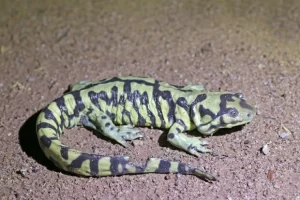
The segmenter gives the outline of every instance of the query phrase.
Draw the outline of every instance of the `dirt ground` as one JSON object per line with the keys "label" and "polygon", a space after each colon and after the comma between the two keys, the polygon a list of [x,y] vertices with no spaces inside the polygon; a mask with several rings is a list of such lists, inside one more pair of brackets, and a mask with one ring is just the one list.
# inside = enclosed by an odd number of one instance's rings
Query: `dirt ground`
{"label": "dirt ground", "polygon": [[[0,199],[231,199],[300,199],[300,88],[300,5],[298,0],[276,1],[237,1],[161,0],[143,1],[116,1],[74,0],[70,1],[2,0],[0,10],[0,127],[1,134],[0,146]],[[64,92],[70,84],[85,79],[96,80],[120,75],[131,75],[151,77],[178,85],[184,85],[191,82],[207,84],[208,90],[241,92],[257,106],[257,115],[255,120],[243,127],[220,133],[207,138],[213,150],[219,152],[217,156],[206,154],[197,158],[171,147],[166,141],[166,136],[162,130],[142,128],[145,138],[140,142],[136,142],[127,149],[101,138],[82,128],[67,130],[62,138],[63,142],[80,150],[108,155],[129,155],[136,163],[142,163],[149,157],[159,157],[171,160],[180,160],[194,167],[202,166],[218,178],[218,182],[208,183],[194,176],[154,174],[96,178],[85,178],[62,172],[46,159],[37,143],[35,128],[35,123],[38,111]],[[265,154],[260,150],[264,145],[268,145],[270,151]]]}

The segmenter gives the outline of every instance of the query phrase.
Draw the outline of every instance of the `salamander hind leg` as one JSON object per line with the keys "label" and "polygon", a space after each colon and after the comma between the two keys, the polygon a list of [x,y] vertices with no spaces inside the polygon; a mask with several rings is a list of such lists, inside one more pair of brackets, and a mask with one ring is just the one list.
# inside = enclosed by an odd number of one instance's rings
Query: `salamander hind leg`
{"label": "salamander hind leg", "polygon": [[183,127],[180,124],[176,123],[170,128],[168,135],[168,140],[172,145],[184,150],[192,154],[192,155],[199,156],[199,152],[206,153],[208,152],[209,153],[213,151],[209,149],[205,146],[209,143],[206,141],[201,141],[199,137],[189,136],[188,136],[182,132],[184,131]]}
{"label": "salamander hind leg", "polygon": [[100,132],[107,137],[108,137],[113,140],[114,140],[125,147],[127,146],[127,145],[126,141],[131,140],[132,140],[143,137],[143,136],[140,132],[140,130],[130,125],[116,126],[112,121],[109,116],[101,112],[94,112],[96,111],[92,112],[88,115],[88,123],[89,127],[95,126],[93,128]]}

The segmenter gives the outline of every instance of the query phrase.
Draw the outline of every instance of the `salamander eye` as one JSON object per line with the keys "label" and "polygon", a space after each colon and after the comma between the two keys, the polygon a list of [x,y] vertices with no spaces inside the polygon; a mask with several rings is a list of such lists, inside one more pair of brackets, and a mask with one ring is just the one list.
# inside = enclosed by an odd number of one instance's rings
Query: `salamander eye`
{"label": "salamander eye", "polygon": [[231,108],[228,110],[228,114],[229,116],[234,118],[238,116],[239,112],[238,113],[237,109],[233,108]]}

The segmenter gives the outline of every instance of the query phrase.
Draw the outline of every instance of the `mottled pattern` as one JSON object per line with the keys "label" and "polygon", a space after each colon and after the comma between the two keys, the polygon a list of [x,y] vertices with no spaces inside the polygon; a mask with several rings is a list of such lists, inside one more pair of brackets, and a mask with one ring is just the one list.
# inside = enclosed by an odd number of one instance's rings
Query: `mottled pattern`
{"label": "mottled pattern", "polygon": [[250,122],[255,116],[255,108],[245,100],[241,93],[207,92],[202,85],[175,86],[149,78],[131,77],[116,77],[96,82],[85,81],[70,86],[70,92],[55,100],[42,110],[37,121],[37,133],[40,145],[47,157],[58,167],[68,171],[87,176],[101,176],[146,173],[171,173],[191,174],[207,180],[216,180],[213,176],[200,169],[191,168],[180,162],[175,162],[154,158],[150,158],[144,166],[137,166],[129,162],[129,157],[123,156],[116,157],[96,155],[77,151],[62,144],[59,139],[65,128],[71,128],[77,125],[82,125],[98,131],[122,145],[127,146],[126,141],[143,137],[139,130],[132,126],[148,126],[169,129],[167,140],[173,145],[191,154],[199,156],[199,152],[212,152],[204,146],[208,143],[195,137],[189,137],[184,132],[196,129],[203,134],[212,134],[220,128],[229,128]]}

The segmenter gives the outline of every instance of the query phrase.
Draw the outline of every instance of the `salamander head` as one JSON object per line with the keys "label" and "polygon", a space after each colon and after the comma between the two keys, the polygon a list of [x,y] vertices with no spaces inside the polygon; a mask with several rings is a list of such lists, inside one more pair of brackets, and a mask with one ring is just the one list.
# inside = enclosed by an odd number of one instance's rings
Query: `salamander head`
{"label": "salamander head", "polygon": [[248,123],[253,120],[256,114],[256,110],[255,107],[245,100],[243,95],[240,93],[207,93],[203,99],[192,108],[194,116],[192,116],[194,122],[197,127],[198,131],[204,134],[212,134],[218,130],[222,128],[230,128],[236,126],[242,125]]}

